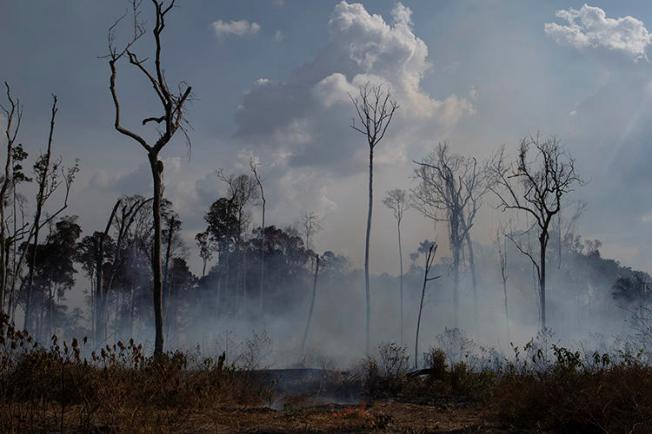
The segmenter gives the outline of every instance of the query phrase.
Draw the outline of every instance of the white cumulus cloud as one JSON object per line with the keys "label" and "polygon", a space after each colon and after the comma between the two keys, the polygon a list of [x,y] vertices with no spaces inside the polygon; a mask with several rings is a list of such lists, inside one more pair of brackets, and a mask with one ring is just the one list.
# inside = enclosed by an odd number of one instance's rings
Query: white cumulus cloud
{"label": "white cumulus cloud", "polygon": [[228,21],[218,20],[212,23],[213,29],[218,37],[225,37],[232,36],[239,37],[257,34],[260,30],[261,26],[255,22],[251,22],[246,20],[238,20]]}
{"label": "white cumulus cloud", "polygon": [[616,18],[609,18],[601,8],[585,4],[578,10],[574,9],[560,10],[556,12],[556,16],[566,22],[565,24],[545,23],[544,28],[545,32],[558,43],[572,46],[577,48],[600,47],[625,53],[636,60],[647,59],[646,50],[652,41],[652,37],[641,20],[631,16]]}
{"label": "white cumulus cloud", "polygon": [[454,125],[463,117],[474,112],[473,104],[466,98],[454,95],[439,99],[433,98],[422,87],[423,78],[431,67],[426,43],[414,34],[410,8],[399,3],[394,7],[389,22],[381,15],[369,13],[362,4],[343,1],[336,5],[328,22],[329,41],[316,57],[296,70],[286,82],[256,83],[245,95],[236,115],[237,130],[236,137],[245,143],[282,156],[294,166],[328,166],[346,171],[360,149],[356,144],[359,140],[346,125],[350,122],[351,109],[349,95],[357,93],[358,87],[368,82],[384,85],[401,106],[391,134],[403,144],[428,139]]}

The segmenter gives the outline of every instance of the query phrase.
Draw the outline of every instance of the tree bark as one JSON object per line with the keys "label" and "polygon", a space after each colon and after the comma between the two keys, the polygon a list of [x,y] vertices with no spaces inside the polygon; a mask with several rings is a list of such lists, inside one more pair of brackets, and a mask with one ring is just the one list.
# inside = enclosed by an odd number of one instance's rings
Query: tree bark
{"label": "tree bark", "polygon": [[403,272],[403,258],[402,253],[401,230],[400,226],[401,222],[399,219],[397,224],[398,240],[398,244],[400,267],[399,285],[400,287],[400,328],[401,346],[405,345],[404,344],[404,301]]}
{"label": "tree bark", "polygon": [[315,269],[314,273],[312,293],[310,306],[306,326],[302,342],[302,356],[305,356],[305,348],[309,332],[313,314],[316,297],[317,281],[320,263],[320,259],[318,255],[316,255],[315,262]]}
{"label": "tree bark", "polygon": [[460,245],[454,241],[451,246],[452,250],[453,260],[453,294],[454,316],[454,328],[459,328],[459,279],[460,257]]}
{"label": "tree bark", "polygon": [[168,233],[164,266],[163,283],[163,287],[164,301],[163,299],[165,317],[169,320],[166,323],[166,336],[169,336],[169,332],[171,324],[169,312],[170,312],[169,308],[171,301],[171,292],[169,272],[169,263],[171,255],[174,226],[174,218],[171,218],[168,225]]}
{"label": "tree bark", "polygon": [[541,331],[544,331],[546,328],[546,260],[547,241],[545,238],[545,234],[548,234],[546,230],[542,235],[544,236],[540,238],[540,269],[539,278],[540,296],[541,314],[540,323]]}
{"label": "tree bark", "polygon": [[370,306],[370,292],[369,269],[369,254],[372,218],[373,198],[373,147],[370,145],[369,152],[369,172],[368,195],[368,209],[366,230],[365,247],[364,269],[365,285],[365,301],[366,305],[365,316],[365,344],[366,354],[369,355],[370,349],[370,315],[371,311]]}
{"label": "tree bark", "polygon": [[161,234],[162,230],[161,217],[162,181],[161,177],[163,169],[163,164],[158,158],[158,154],[150,152],[148,156],[153,179],[153,217],[154,225],[152,261],[153,285],[153,297],[155,321],[155,342],[154,355],[158,356],[162,355],[164,342],[163,329],[162,276],[161,263]]}
{"label": "tree bark", "polygon": [[51,149],[57,109],[57,97],[53,95],[53,102],[51,112],[50,126],[48,139],[48,143],[40,179],[38,180],[39,186],[37,197],[36,210],[34,218],[34,224],[33,228],[34,234],[33,238],[34,240],[32,253],[29,268],[26,305],[24,323],[24,327],[27,331],[31,325],[31,319],[33,307],[33,284],[39,233],[40,227],[40,222],[45,199],[45,189],[50,167],[51,153]]}
{"label": "tree bark", "polygon": [[478,305],[477,282],[477,276],[475,264],[474,252],[472,243],[468,229],[464,229],[466,230],[465,239],[467,245],[469,256],[469,264],[471,271],[474,311],[474,321],[477,329],[478,313]]}

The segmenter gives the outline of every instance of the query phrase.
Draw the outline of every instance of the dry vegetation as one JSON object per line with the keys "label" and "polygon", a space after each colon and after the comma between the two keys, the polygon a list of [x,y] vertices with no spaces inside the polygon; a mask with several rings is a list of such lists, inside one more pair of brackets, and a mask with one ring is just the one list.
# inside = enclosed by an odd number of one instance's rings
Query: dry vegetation
{"label": "dry vegetation", "polygon": [[236,367],[220,358],[216,360],[183,353],[170,353],[154,358],[144,356],[142,347],[133,342],[107,347],[85,356],[84,341],[60,342],[54,336],[48,349],[38,346],[29,335],[3,320],[0,347],[0,431],[5,432],[396,432],[578,432],[644,433],[652,430],[652,369],[635,356],[624,353],[613,356],[596,353],[589,355],[533,340],[522,349],[516,348],[513,359],[498,363],[490,352],[481,357],[464,354],[458,362],[450,361],[442,349],[433,349],[424,355],[424,368],[418,371],[410,370],[406,349],[393,344],[380,346],[377,358],[368,358],[349,372],[325,375],[315,391],[290,395],[287,390],[281,393],[262,371]]}

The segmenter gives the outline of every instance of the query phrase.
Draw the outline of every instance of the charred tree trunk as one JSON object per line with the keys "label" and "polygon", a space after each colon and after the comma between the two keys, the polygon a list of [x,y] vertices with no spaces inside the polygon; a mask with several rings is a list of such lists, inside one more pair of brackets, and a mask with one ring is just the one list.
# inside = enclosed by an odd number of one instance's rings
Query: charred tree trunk
{"label": "charred tree trunk", "polygon": [[162,179],[163,164],[158,158],[157,153],[150,153],[149,158],[150,166],[153,179],[153,222],[154,224],[152,266],[153,280],[153,296],[155,323],[155,347],[154,351],[155,355],[161,355],[163,352],[164,339],[163,332],[163,305],[162,295],[163,291],[162,284],[161,255],[161,234],[162,230],[161,217]]}
{"label": "charred tree trunk", "polygon": [[402,248],[401,236],[400,219],[397,224],[398,240],[399,259],[400,265],[399,288],[400,286],[400,327],[401,345],[404,346],[404,296],[403,277],[404,279]]}
{"label": "charred tree trunk", "polygon": [[477,329],[478,313],[478,305],[477,282],[477,275],[476,270],[474,253],[472,241],[468,230],[466,230],[465,236],[465,240],[467,245],[469,260],[469,264],[471,272],[472,284],[473,297],[474,319],[475,325]]}
{"label": "charred tree trunk", "polygon": [[453,242],[451,247],[453,258],[453,290],[454,328],[459,328],[459,279],[460,257],[460,246],[457,242]]}
{"label": "charred tree trunk", "polygon": [[[163,281],[164,305],[164,312],[166,317],[168,317],[170,300],[171,300],[171,293],[169,271],[169,263],[171,256],[173,235],[174,229],[174,220],[172,217],[168,222],[168,229],[166,251],[165,255]],[[166,336],[169,334],[170,324],[169,320],[166,324]]]}
{"label": "charred tree trunk", "polygon": [[53,95],[53,102],[51,111],[50,126],[46,153],[42,156],[40,174],[35,213],[33,227],[33,245],[29,265],[27,289],[27,295],[24,324],[25,329],[31,328],[31,319],[33,308],[32,304],[33,300],[33,288],[36,257],[42,213],[45,200],[46,190],[45,192],[50,166],[52,142],[56,115],[58,110],[57,103],[57,97]]}
{"label": "charred tree trunk", "polygon": [[368,208],[366,228],[364,267],[365,289],[365,345],[366,353],[368,356],[370,349],[370,317],[371,313],[370,302],[369,260],[369,255],[372,219],[373,199],[373,147],[370,146],[369,153],[369,170],[368,193]]}
{"label": "charred tree trunk", "polygon": [[541,311],[540,326],[542,331],[546,329],[546,260],[547,238],[544,234],[548,234],[546,232],[539,238],[540,246],[540,263],[539,278],[540,300]]}
{"label": "charred tree trunk", "polygon": [[426,255],[424,274],[418,315],[417,320],[415,340],[414,367],[414,369],[418,369],[419,340],[420,328],[421,319],[426,289],[429,281],[439,278],[439,276],[429,278],[429,272],[436,252],[437,246],[434,242],[430,247]]}
{"label": "charred tree trunk", "polygon": [[320,259],[317,254],[315,257],[315,269],[314,273],[311,300],[309,311],[303,338],[302,342],[302,346],[301,350],[302,356],[305,356],[305,349],[308,336],[312,319],[316,297],[317,283],[318,275],[319,271]]}

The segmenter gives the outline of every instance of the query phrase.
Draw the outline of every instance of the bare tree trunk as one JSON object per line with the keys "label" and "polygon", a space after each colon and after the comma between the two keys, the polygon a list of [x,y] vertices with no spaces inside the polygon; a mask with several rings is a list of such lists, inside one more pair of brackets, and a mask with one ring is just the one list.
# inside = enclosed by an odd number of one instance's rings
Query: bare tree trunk
{"label": "bare tree trunk", "polygon": [[265,265],[264,261],[265,233],[266,201],[262,181],[258,173],[257,166],[253,158],[250,161],[250,167],[260,191],[261,199],[262,216],[261,219],[261,239],[259,263],[259,309],[261,316],[264,312],[264,285]]}
{"label": "bare tree trunk", "polygon": [[540,296],[541,314],[540,327],[543,332],[546,328],[546,262],[546,258],[547,240],[544,238],[540,238],[540,267],[539,278]]}
{"label": "bare tree trunk", "polygon": [[34,274],[36,261],[36,256],[42,211],[45,200],[45,189],[50,167],[52,142],[55,123],[56,114],[58,110],[57,105],[57,97],[53,95],[53,102],[51,112],[50,126],[46,153],[42,162],[43,166],[40,173],[41,177],[38,181],[39,185],[39,189],[37,194],[36,207],[33,230],[34,236],[33,248],[29,268],[26,306],[24,324],[24,328],[27,329],[31,326],[33,287]]}
{"label": "bare tree trunk", "polygon": [[153,180],[153,216],[154,224],[152,265],[153,281],[153,295],[155,322],[155,345],[154,354],[160,356],[163,352],[164,337],[163,332],[162,276],[161,263],[161,234],[162,230],[161,219],[162,177],[163,165],[156,153],[150,153],[148,154]]}
{"label": "bare tree trunk", "polygon": [[466,233],[465,236],[465,240],[467,245],[469,258],[469,264],[471,271],[472,284],[474,311],[474,324],[477,330],[478,324],[477,325],[478,318],[478,305],[477,282],[477,276],[475,264],[474,252],[472,243],[468,229],[465,229]]}
{"label": "bare tree trunk", "polygon": [[301,350],[302,356],[305,356],[305,348],[309,332],[313,314],[316,297],[317,281],[319,271],[320,259],[318,255],[316,255],[315,260],[315,269],[314,273],[312,293],[310,306],[306,325],[302,342],[302,348]]}
{"label": "bare tree trunk", "polygon": [[405,345],[404,344],[404,301],[403,272],[403,266],[402,245],[401,238],[400,219],[397,224],[398,240],[398,244],[400,267],[399,285],[400,287],[400,328],[401,346]]}
{"label": "bare tree trunk", "polygon": [[451,244],[453,259],[453,294],[454,316],[454,328],[459,328],[459,279],[460,257],[460,245],[455,242]]}
{"label": "bare tree trunk", "polygon": [[95,294],[95,327],[94,344],[95,348],[99,348],[104,339],[106,339],[106,334],[104,313],[105,311],[102,282],[103,279],[102,272],[103,252],[102,241],[95,236],[95,250],[96,254],[95,263],[96,261],[95,269],[96,279]]}
{"label": "bare tree trunk", "polygon": [[163,285],[164,301],[163,299],[165,317],[169,319],[166,323],[166,337],[168,336],[171,325],[169,318],[169,308],[171,297],[171,290],[169,280],[169,263],[171,255],[173,234],[174,229],[173,226],[174,224],[172,220],[168,225],[168,233],[166,251],[164,264]]}
{"label": "bare tree trunk", "polygon": [[365,301],[366,305],[365,318],[365,345],[366,353],[368,356],[370,349],[370,316],[371,312],[370,305],[370,292],[369,269],[369,255],[372,219],[373,197],[373,147],[370,146],[369,151],[369,172],[368,195],[368,209],[365,244],[364,272],[365,282]]}
{"label": "bare tree trunk", "polygon": [[499,258],[499,263],[504,295],[504,306],[506,325],[507,339],[511,342],[510,322],[509,315],[508,302],[507,283],[508,279],[507,268],[507,237],[503,235],[502,248],[500,244],[501,240],[498,236],[497,238]]}
{"label": "bare tree trunk", "polygon": [[421,320],[424,301],[426,288],[428,282],[439,278],[439,276],[430,278],[429,273],[437,248],[437,244],[433,243],[426,254],[426,259],[425,263],[424,274],[418,315],[417,320],[415,339],[414,370],[418,368],[419,341],[420,327]]}
{"label": "bare tree trunk", "polygon": [[420,301],[419,310],[417,320],[415,343],[414,364],[414,368],[417,369],[418,367],[419,340],[420,329],[420,325],[422,314],[424,300],[427,281],[427,272],[428,271],[424,272],[424,276],[421,294]]}

